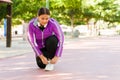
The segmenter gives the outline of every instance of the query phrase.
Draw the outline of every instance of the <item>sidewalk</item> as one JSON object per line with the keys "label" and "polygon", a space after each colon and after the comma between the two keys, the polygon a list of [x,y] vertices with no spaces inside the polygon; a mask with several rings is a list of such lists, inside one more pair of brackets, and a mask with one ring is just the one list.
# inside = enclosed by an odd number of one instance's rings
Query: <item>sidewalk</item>
{"label": "sidewalk", "polygon": [[[26,41],[24,40],[20,37],[16,38],[18,37],[16,37],[12,39],[11,47],[6,47],[6,40],[4,40],[6,39],[0,40],[0,59],[11,57],[18,56],[24,54],[26,54],[34,51],[33,50],[31,47],[31,46],[27,40]],[[92,39],[90,40],[98,38],[100,37],[81,37],[82,38],[65,38],[64,45],[68,47],[67,48],[71,47],[70,45],[71,45],[71,42],[78,42],[79,40],[83,41],[81,40],[87,40]],[[100,36],[101,39],[103,37],[101,36]],[[104,39],[105,37],[106,36],[103,36]],[[108,38],[110,37],[106,37],[107,39]],[[75,47],[73,47],[72,45],[73,48],[77,48]],[[69,45],[67,45],[68,43]],[[63,47],[65,48],[67,47]]]}
{"label": "sidewalk", "polygon": [[29,41],[25,41],[21,39],[23,38],[17,38],[19,39],[16,38],[12,40],[11,47],[6,47],[6,40],[4,39],[5,40],[0,40],[0,59],[11,57],[21,55],[27,53],[32,52],[32,49],[29,43],[27,42]]}
{"label": "sidewalk", "polygon": [[[9,58],[7,58],[0,60],[0,80],[57,80],[55,79],[60,80],[120,80],[120,36],[114,37],[96,37],[90,38],[70,39],[70,41],[65,42],[64,47],[63,54],[61,58],[60,58],[58,62],[55,66],[55,70],[51,71],[46,71],[39,69],[37,65],[36,64],[34,55],[31,51],[31,50],[28,45],[29,44],[23,41],[16,41],[15,39],[14,44],[15,42],[17,43],[13,45],[13,51],[18,50],[24,51],[24,47],[27,51],[28,50],[30,49],[27,54]],[[15,47],[18,45],[19,43],[19,47]],[[27,47],[23,46],[26,45],[27,45]],[[25,48],[29,48],[29,49],[27,49]],[[8,49],[4,49],[6,50],[8,50]],[[20,46],[20,50],[19,48]]]}
{"label": "sidewalk", "polygon": [[[26,54],[34,51],[33,50],[31,47],[31,46],[27,40],[26,41],[24,40],[20,37],[14,37],[16,38],[12,38],[12,40],[11,47],[6,47],[6,40],[4,39],[0,40],[0,59],[11,57],[18,56],[19,55]],[[72,39],[68,40],[69,39],[65,39],[65,44],[64,42],[65,45],[70,42],[72,41]],[[74,38],[74,40],[75,40],[75,39]]]}

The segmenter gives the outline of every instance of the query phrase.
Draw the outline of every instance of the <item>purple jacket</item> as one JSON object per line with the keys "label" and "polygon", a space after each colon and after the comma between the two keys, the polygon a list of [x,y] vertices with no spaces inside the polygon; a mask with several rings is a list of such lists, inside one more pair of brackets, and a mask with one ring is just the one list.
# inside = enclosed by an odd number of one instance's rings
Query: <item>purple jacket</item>
{"label": "purple jacket", "polygon": [[47,24],[47,25],[43,31],[39,29],[38,24],[37,25],[38,21],[37,18],[32,19],[29,23],[28,32],[28,39],[31,45],[37,56],[41,55],[42,53],[40,49],[46,46],[44,45],[45,43],[45,39],[50,36],[53,35],[54,35],[58,38],[59,42],[58,43],[58,47],[56,51],[56,56],[60,57],[62,53],[63,48],[64,36],[63,32],[62,31],[60,26],[57,21],[51,18],[51,20],[50,18]]}

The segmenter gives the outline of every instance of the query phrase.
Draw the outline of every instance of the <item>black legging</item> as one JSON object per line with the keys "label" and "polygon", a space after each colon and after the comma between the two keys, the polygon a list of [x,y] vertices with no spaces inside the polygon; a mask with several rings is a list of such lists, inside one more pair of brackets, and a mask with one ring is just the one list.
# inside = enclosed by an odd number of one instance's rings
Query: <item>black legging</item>
{"label": "black legging", "polygon": [[[51,35],[53,36],[48,37],[45,42],[45,48],[42,48],[41,51],[42,51],[44,56],[48,59],[52,59],[55,55],[56,50],[57,48],[58,40],[56,36],[55,35]],[[38,67],[43,68],[47,67],[46,66],[45,63],[44,65],[39,56],[36,57],[36,58],[36,60]]]}

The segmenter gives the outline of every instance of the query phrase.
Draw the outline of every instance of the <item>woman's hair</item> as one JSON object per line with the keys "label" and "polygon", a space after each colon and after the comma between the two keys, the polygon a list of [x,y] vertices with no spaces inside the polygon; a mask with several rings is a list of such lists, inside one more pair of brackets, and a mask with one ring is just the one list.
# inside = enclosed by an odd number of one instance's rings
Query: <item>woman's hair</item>
{"label": "woman's hair", "polygon": [[40,8],[38,11],[38,16],[45,14],[50,15],[50,13],[49,9],[45,8]]}

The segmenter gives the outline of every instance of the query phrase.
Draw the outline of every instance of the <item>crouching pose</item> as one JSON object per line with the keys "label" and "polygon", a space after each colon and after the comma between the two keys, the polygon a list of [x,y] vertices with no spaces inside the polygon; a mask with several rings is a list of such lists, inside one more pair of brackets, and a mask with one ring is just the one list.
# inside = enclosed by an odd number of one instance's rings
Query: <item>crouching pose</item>
{"label": "crouching pose", "polygon": [[56,20],[52,18],[50,18],[50,11],[46,8],[40,8],[38,11],[38,15],[37,17],[32,19],[29,23],[28,30],[28,39],[35,53],[36,58],[36,62],[39,68],[40,67],[42,69],[49,70],[53,70],[54,68],[54,64],[56,64],[59,58],[60,57],[61,57],[62,52],[63,48],[64,36],[60,26]]}

